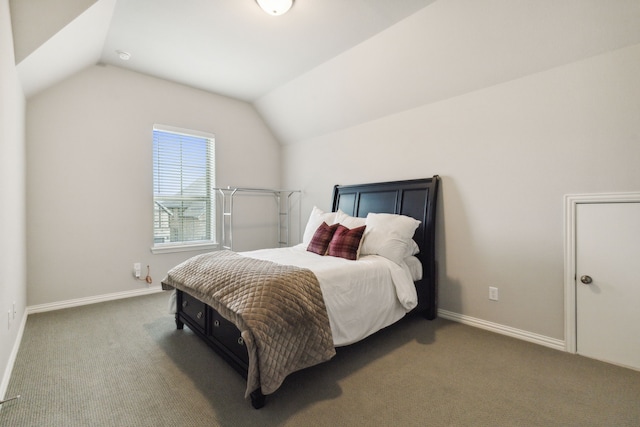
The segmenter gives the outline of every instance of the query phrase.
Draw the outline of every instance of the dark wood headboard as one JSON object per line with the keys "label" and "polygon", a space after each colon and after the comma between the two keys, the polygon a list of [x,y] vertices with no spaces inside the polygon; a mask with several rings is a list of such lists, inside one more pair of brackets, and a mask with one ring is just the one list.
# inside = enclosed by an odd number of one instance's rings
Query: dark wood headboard
{"label": "dark wood headboard", "polygon": [[388,182],[347,185],[334,185],[332,211],[340,210],[352,216],[361,217],[366,217],[368,213],[389,213],[406,215],[422,221],[415,233],[414,238],[421,251],[417,256],[423,264],[423,279],[415,283],[418,295],[418,306],[413,310],[423,313],[426,318],[433,319],[437,316],[437,277],[435,255],[435,235],[436,209],[440,177],[436,175],[430,178]]}

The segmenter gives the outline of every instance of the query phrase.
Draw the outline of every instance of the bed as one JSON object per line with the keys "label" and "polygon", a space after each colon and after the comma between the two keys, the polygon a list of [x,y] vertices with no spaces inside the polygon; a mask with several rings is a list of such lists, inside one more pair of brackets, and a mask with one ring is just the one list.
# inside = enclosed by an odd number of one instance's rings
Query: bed
{"label": "bed", "polygon": [[334,187],[331,213],[314,207],[304,230],[303,242],[293,247],[242,252],[218,251],[193,257],[170,270],[162,283],[163,289],[174,289],[176,326],[181,330],[186,325],[247,380],[246,397],[250,397],[252,406],[257,409],[265,405],[266,395],[273,393],[290,373],[330,360],[338,347],[352,344],[398,321],[409,313],[421,315],[431,320],[437,315],[437,281],[434,247],[436,211],[439,180],[437,175],[430,178],[354,185],[338,185]]}

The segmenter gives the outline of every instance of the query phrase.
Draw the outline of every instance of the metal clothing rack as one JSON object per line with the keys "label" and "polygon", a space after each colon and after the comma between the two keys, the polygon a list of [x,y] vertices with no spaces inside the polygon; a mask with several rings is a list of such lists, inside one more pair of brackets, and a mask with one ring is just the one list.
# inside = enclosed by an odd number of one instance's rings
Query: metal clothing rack
{"label": "metal clothing rack", "polygon": [[[277,202],[279,219],[278,236],[278,244],[282,247],[289,246],[290,242],[291,213],[292,207],[292,199],[295,194],[301,195],[301,190],[264,189],[259,188],[226,187],[228,188],[214,188],[222,195],[222,212],[221,243],[223,249],[233,250],[233,221],[234,197],[239,194],[245,193],[264,194],[270,194],[274,196]],[[301,209],[300,196],[297,199],[297,213],[299,219]]]}

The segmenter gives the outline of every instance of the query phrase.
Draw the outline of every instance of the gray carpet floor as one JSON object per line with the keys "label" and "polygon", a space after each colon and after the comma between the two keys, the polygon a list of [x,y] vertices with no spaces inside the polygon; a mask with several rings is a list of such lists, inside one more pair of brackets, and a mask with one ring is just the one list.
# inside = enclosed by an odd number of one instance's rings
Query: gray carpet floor
{"label": "gray carpet floor", "polygon": [[189,330],[178,331],[167,309],[168,293],[163,293],[32,315],[29,316],[6,396],[22,395],[20,399],[4,404],[0,412],[0,426],[373,426],[640,426],[640,373],[441,319],[430,321],[411,317],[357,344],[339,350],[334,360],[291,375],[277,392],[267,398],[267,406],[255,411],[244,396],[245,381]]}

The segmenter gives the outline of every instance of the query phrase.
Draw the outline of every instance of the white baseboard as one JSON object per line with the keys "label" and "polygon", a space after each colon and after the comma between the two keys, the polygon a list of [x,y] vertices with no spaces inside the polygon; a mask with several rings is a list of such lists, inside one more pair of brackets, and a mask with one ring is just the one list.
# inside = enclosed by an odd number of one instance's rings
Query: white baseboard
{"label": "white baseboard", "polygon": [[[5,396],[8,387],[12,372],[17,356],[20,345],[25,328],[28,314],[25,312],[22,317],[22,318],[13,348],[10,354],[8,362],[0,384],[0,401],[13,396]],[[0,405],[0,410],[2,409],[2,405]]]}
{"label": "white baseboard", "polygon": [[29,314],[44,312],[86,305],[103,302],[155,293],[162,292],[161,285],[136,290],[120,292],[96,296],[81,298],[70,300],[30,306],[26,307],[26,312]]}
{"label": "white baseboard", "polygon": [[507,326],[444,310],[438,309],[438,315],[439,317],[483,329],[500,334],[505,335],[526,341],[552,348],[557,350],[566,351],[565,341],[514,328]]}

